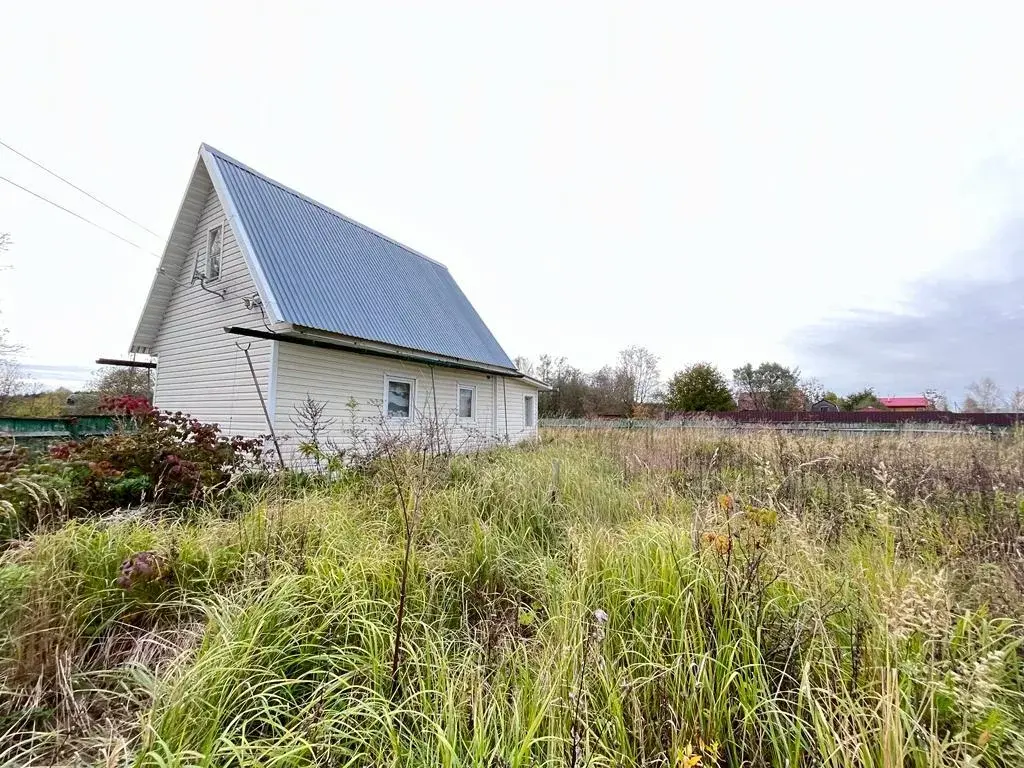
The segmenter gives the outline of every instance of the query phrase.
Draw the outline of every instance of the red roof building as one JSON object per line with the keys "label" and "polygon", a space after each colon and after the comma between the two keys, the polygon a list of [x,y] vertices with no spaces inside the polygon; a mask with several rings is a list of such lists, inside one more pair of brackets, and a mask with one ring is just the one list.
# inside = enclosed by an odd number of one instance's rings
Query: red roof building
{"label": "red roof building", "polygon": [[927,410],[932,406],[928,399],[922,396],[915,397],[886,397],[878,398],[881,403],[889,410],[902,411],[922,411]]}

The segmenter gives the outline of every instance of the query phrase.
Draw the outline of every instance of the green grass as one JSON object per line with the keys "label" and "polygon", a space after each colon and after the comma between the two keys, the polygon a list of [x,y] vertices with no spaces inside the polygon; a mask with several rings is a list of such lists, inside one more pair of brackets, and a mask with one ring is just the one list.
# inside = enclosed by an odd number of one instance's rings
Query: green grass
{"label": "green grass", "polygon": [[[319,765],[576,766],[813,765],[846,766],[1000,766],[1024,763],[1024,577],[1019,550],[1024,522],[1024,438],[836,438],[674,431],[547,433],[541,446],[456,458],[423,493],[415,532],[397,691],[391,696],[391,664],[403,553],[402,519],[387,472],[349,478],[332,486],[293,482],[267,488],[239,515],[237,502],[169,516],[77,522],[36,534],[0,557],[0,765],[287,766]],[[155,551],[166,568],[160,578],[125,591],[114,584],[122,560],[139,551]]]}

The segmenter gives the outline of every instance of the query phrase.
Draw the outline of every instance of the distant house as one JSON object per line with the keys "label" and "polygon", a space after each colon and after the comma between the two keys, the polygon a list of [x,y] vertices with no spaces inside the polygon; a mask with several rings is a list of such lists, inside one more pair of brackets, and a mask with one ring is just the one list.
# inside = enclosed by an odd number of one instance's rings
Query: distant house
{"label": "distant house", "polygon": [[456,448],[499,440],[519,441],[537,436],[538,392],[548,386],[519,371],[488,329],[445,266],[261,174],[209,146],[202,145],[131,345],[131,351],[156,357],[154,406],[218,423],[228,435],[260,435],[272,428],[283,441],[285,460],[296,464],[303,435],[295,417],[308,398],[326,404],[321,420],[329,426],[320,440],[350,448],[358,432],[422,430],[428,422],[444,422]]}
{"label": "distant house", "polygon": [[822,399],[810,405],[809,410],[813,412],[838,412],[840,409],[837,404],[829,400]]}
{"label": "distant house", "polygon": [[878,398],[879,402],[884,406],[886,410],[905,412],[910,411],[923,411],[931,409],[931,402],[926,398],[922,396],[920,397],[886,397]]}

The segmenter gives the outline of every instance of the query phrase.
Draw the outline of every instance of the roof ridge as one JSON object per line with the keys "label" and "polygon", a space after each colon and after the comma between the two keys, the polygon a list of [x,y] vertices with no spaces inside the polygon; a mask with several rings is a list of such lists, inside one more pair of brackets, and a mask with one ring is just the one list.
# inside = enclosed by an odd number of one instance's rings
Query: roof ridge
{"label": "roof ridge", "polygon": [[203,142],[200,147],[200,152],[206,151],[218,158],[230,163],[270,184],[315,206],[330,214],[335,216],[412,254],[443,268],[447,271],[448,267],[444,264],[362,223],[357,221],[326,205],[270,177],[208,144]]}

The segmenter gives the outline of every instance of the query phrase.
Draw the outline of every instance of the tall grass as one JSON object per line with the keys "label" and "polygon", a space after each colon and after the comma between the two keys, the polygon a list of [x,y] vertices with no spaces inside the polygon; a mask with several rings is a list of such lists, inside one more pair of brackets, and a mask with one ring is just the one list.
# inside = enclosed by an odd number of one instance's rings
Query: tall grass
{"label": "tall grass", "polygon": [[[537,446],[458,458],[422,498],[409,571],[397,690],[391,693],[392,648],[405,551],[405,523],[389,479],[371,472],[331,485],[292,483],[254,497],[247,512],[207,508],[176,517],[79,522],[35,535],[0,559],[0,762],[172,766],[428,765],[448,766],[817,765],[840,766],[997,766],[1024,763],[1024,666],[1020,553],[1024,500],[1024,440],[962,437],[839,439],[708,432],[552,432]],[[157,552],[168,573],[127,590],[114,585],[122,559],[141,551]]]}

